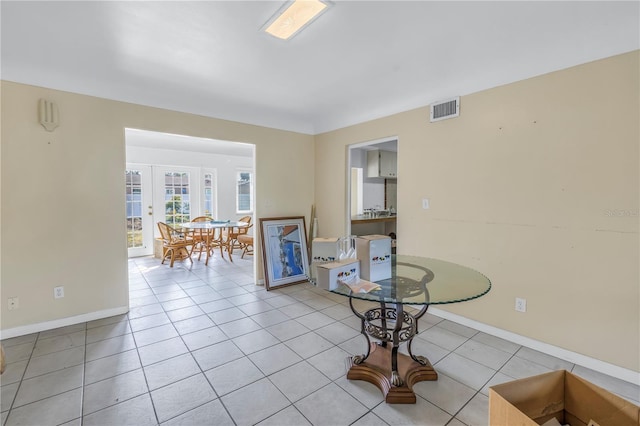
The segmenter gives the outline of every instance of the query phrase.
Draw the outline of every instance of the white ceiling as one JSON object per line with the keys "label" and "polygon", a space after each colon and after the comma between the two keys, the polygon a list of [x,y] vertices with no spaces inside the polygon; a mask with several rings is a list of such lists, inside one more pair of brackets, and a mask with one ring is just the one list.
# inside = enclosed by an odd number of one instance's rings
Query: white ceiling
{"label": "white ceiling", "polygon": [[334,1],[333,6],[310,26],[289,41],[281,41],[258,31],[284,1],[155,1],[17,2],[1,1],[1,79],[310,134],[315,134],[423,106],[441,99],[474,92],[640,48],[639,1],[533,2]]}

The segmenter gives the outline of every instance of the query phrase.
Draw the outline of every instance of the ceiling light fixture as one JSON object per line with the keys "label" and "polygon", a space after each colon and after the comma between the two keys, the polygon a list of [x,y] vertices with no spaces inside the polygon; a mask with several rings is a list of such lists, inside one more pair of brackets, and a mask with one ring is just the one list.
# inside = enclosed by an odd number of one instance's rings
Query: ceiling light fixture
{"label": "ceiling light fixture", "polygon": [[287,2],[267,23],[263,28],[265,32],[275,37],[285,40],[290,38],[308,25],[329,7],[329,2],[317,0],[295,0],[292,2]]}

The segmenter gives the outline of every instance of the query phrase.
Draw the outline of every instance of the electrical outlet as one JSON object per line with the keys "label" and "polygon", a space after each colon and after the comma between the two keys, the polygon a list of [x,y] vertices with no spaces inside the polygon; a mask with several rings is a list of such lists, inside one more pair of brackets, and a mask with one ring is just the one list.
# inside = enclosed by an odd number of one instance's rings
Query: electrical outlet
{"label": "electrical outlet", "polygon": [[64,296],[64,286],[59,286],[54,288],[54,298],[56,299],[63,298]]}
{"label": "electrical outlet", "polygon": [[19,298],[17,297],[11,297],[13,298],[8,298],[8,309],[10,310],[14,310],[19,308]]}
{"label": "electrical outlet", "polygon": [[430,208],[430,204],[429,199],[425,198],[423,199],[422,200],[422,208],[424,209],[428,209]]}
{"label": "electrical outlet", "polygon": [[520,298],[515,298],[515,310],[519,312],[526,312],[526,299]]}

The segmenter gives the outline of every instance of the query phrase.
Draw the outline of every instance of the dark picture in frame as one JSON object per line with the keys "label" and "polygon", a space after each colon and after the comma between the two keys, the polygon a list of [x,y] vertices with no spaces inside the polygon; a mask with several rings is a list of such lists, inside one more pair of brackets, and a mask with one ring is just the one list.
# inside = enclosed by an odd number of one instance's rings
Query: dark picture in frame
{"label": "dark picture in frame", "polygon": [[306,230],[304,216],[268,218],[259,218],[266,290],[270,290],[278,287],[296,284],[308,281],[309,268]]}

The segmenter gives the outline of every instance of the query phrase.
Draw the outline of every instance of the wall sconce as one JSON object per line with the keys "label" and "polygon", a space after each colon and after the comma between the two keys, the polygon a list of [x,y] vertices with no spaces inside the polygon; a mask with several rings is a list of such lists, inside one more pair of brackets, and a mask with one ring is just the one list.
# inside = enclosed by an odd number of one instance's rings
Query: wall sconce
{"label": "wall sconce", "polygon": [[46,99],[39,99],[39,122],[47,131],[51,132],[59,126],[59,118],[58,107],[54,102],[45,100]]}

